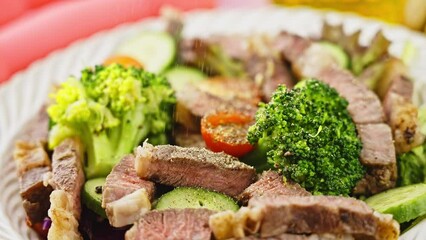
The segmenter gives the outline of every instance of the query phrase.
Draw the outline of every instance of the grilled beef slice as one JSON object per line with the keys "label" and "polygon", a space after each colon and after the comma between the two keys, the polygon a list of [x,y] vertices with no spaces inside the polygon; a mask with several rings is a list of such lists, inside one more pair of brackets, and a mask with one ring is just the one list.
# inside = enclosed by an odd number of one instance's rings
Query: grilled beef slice
{"label": "grilled beef slice", "polygon": [[364,85],[356,81],[354,77],[350,72],[334,67],[326,67],[317,75],[311,77],[315,77],[336,89],[339,94],[349,102],[348,110],[352,117],[353,121],[357,124],[379,123],[384,122],[384,112],[380,101],[376,94],[370,90]]}
{"label": "grilled beef slice", "polygon": [[45,148],[45,143],[41,141],[17,141],[15,146],[14,157],[18,171],[20,186],[20,194],[22,198],[24,208],[28,218],[29,224],[40,222],[47,216],[47,211],[50,205],[49,196],[52,191],[51,186],[44,186],[43,181],[43,175],[51,171],[50,160]]}
{"label": "grilled beef slice", "polygon": [[211,111],[224,107],[229,107],[237,109],[245,109],[251,106],[253,109],[260,102],[260,95],[254,83],[248,80],[224,78],[212,78],[196,84],[188,84],[185,89],[179,90],[176,93],[177,100],[196,117],[201,117]]}
{"label": "grilled beef slice", "polygon": [[398,224],[393,220],[391,215],[383,215],[375,212],[366,204],[359,200],[341,197],[321,196],[305,197],[279,198],[275,197],[255,199],[249,203],[249,207],[254,208],[258,207],[262,208],[263,216],[260,232],[261,236],[271,236],[285,232],[296,233],[314,233],[351,234],[358,239],[397,239],[399,232]]}
{"label": "grilled beef slice", "polygon": [[355,194],[360,194],[369,195],[377,193],[393,187],[395,186],[397,174],[395,150],[393,144],[391,130],[388,125],[382,123],[377,124],[358,124],[357,127],[358,134],[362,142],[363,146],[360,157],[361,162],[366,168],[367,172],[364,178],[358,183],[353,192]]}
{"label": "grilled beef slice", "polygon": [[47,215],[47,211],[50,205],[49,196],[52,190],[51,186],[43,186],[43,176],[51,170],[51,163],[50,158],[46,150],[47,133],[48,125],[48,118],[45,107],[42,107],[36,116],[26,123],[24,128],[20,130],[17,136],[13,153],[7,157],[11,159],[13,158],[16,165],[20,186],[20,194],[23,202],[23,206],[27,216],[27,223],[31,226],[42,221]]}
{"label": "grilled beef slice", "polygon": [[374,212],[367,204],[362,201],[351,198],[328,196],[295,196],[291,197],[287,196],[264,196],[259,198],[254,198],[249,201],[248,207],[242,207],[237,213],[227,212],[218,213],[210,217],[209,224],[216,238],[221,239],[228,237],[243,237],[247,234],[260,234],[260,237],[265,238],[278,236],[285,233],[298,234],[324,234],[351,235],[356,239],[397,239],[399,234],[399,225],[393,220],[391,215]]}
{"label": "grilled beef slice", "polygon": [[212,111],[222,109],[233,109],[254,115],[257,109],[257,105],[260,100],[260,93],[252,81],[240,79],[220,78],[212,78],[200,82],[196,84],[188,84],[183,88],[176,88],[176,95],[177,101],[175,120],[186,128],[193,131],[199,131],[200,123],[200,118]]}
{"label": "grilled beef slice", "polygon": [[106,209],[107,216],[111,225],[115,227],[122,227],[133,223],[139,219],[140,215],[151,209],[151,201],[153,197],[155,188],[154,183],[142,179],[137,176],[134,165],[134,155],[127,155],[121,159],[121,161],[112,169],[111,173],[107,176],[105,184],[102,191],[102,207]]}
{"label": "grilled beef slice", "polygon": [[298,184],[288,180],[284,182],[283,180],[283,176],[274,171],[264,171],[258,181],[252,184],[241,193],[238,197],[239,201],[243,204],[246,205],[251,198],[259,197],[263,196],[272,195],[295,196],[307,196],[312,195]]}
{"label": "grilled beef slice", "polygon": [[80,140],[76,138],[69,138],[62,141],[54,150],[52,158],[52,174],[49,180],[49,184],[53,186],[54,190],[50,196],[51,206],[49,210],[49,216],[52,221],[52,225],[49,230],[48,237],[50,239],[59,239],[66,235],[71,237],[71,239],[81,239],[81,235],[78,231],[78,222],[80,218],[81,211],[80,192],[85,180],[82,166],[83,158],[83,146]]}
{"label": "grilled beef slice", "polygon": [[208,224],[209,217],[215,212],[207,209],[199,208],[201,209],[171,209],[159,211],[153,211],[149,212],[140,218],[136,224],[128,231],[126,232],[125,239],[128,240],[137,240],[148,239],[152,240],[175,239],[186,239],[209,240],[211,239],[211,231]]}
{"label": "grilled beef slice", "polygon": [[209,150],[202,148],[185,148],[169,145],[164,145],[154,146],[144,141],[143,147],[139,146],[135,151],[135,163],[136,171],[139,177],[167,185],[176,186],[202,187],[224,193],[234,197],[238,195],[256,179],[255,169],[241,162],[235,157],[222,153],[215,153]]}
{"label": "grilled beef slice", "polygon": [[76,138],[68,138],[61,142],[54,150],[52,158],[52,177],[49,182],[55,190],[63,190],[70,195],[74,202],[74,212],[76,216],[80,215],[81,208],[80,201],[80,195],[81,189],[84,183],[85,179],[82,166],[83,160],[83,146],[80,140]]}

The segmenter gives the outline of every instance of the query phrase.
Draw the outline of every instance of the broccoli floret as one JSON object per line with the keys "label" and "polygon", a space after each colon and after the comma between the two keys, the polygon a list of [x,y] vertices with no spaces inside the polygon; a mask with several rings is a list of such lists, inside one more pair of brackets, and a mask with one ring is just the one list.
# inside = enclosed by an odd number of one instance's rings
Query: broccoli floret
{"label": "broccoli floret", "polygon": [[51,96],[53,102],[48,108],[48,114],[55,124],[49,132],[49,147],[52,148],[59,144],[63,139],[72,136],[79,136],[85,145],[87,156],[85,167],[86,178],[106,176],[121,157],[129,152],[148,136],[153,136],[158,144],[167,142],[166,132],[172,128],[172,109],[176,100],[173,91],[166,79],[133,67],[127,68],[117,64],[108,66],[100,66],[84,69],[80,80],[72,76],[59,87]]}
{"label": "broccoli floret", "polygon": [[293,180],[315,194],[336,195],[348,195],[360,179],[364,176],[365,170],[359,161],[359,157],[362,146],[361,141],[357,136],[356,127],[347,109],[348,102],[339,96],[335,90],[327,85],[316,80],[306,80],[303,84],[288,92],[285,86],[279,86],[268,104],[261,104],[256,114],[256,123],[249,128],[248,139],[252,144],[262,141],[267,148],[267,161],[284,174],[284,176]]}

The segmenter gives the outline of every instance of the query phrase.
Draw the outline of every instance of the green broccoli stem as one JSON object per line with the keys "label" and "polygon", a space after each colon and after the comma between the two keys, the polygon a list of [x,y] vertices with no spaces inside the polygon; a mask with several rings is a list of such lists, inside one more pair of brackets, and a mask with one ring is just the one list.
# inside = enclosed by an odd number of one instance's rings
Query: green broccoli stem
{"label": "green broccoli stem", "polygon": [[85,164],[86,174],[86,178],[92,178],[97,177],[104,176],[109,173],[111,169],[119,159],[115,159],[115,152],[110,139],[105,131],[98,133],[92,134],[91,130],[86,132],[84,133],[82,138],[84,143],[85,143],[87,155],[87,164]]}
{"label": "green broccoli stem", "polygon": [[115,149],[116,157],[121,157],[126,154],[131,152],[135,146],[136,146],[141,142],[143,137],[147,136],[150,131],[150,124],[146,121],[144,113],[144,104],[138,104],[133,111],[127,112],[123,118],[121,123],[117,130],[120,132],[120,137],[114,139],[118,139],[117,147]]}

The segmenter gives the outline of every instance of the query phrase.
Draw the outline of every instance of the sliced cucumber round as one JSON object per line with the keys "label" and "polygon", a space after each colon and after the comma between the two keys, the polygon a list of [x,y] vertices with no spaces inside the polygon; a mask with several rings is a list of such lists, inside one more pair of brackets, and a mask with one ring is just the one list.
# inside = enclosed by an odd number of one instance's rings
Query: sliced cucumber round
{"label": "sliced cucumber round", "polygon": [[128,56],[133,58],[140,62],[144,67],[144,69],[150,72],[157,73],[163,72],[166,68],[170,66],[174,60],[176,53],[176,44],[173,38],[169,34],[165,32],[161,32],[147,31],[148,32],[143,32],[136,36],[124,42],[116,48],[115,54],[120,55]]}
{"label": "sliced cucumber round", "polygon": [[342,68],[348,68],[349,66],[349,58],[347,54],[344,50],[343,48],[336,44],[330,42],[326,42],[325,41],[317,43],[319,44],[327,51],[328,51]]}
{"label": "sliced cucumber round", "polygon": [[160,197],[155,207],[155,209],[159,210],[175,208],[181,209],[184,208],[206,208],[212,210],[218,211],[222,211],[229,210],[236,211],[240,208],[235,201],[230,197],[221,193],[215,192],[200,188],[183,187],[179,187],[167,193]]}
{"label": "sliced cucumber round", "polygon": [[396,188],[377,194],[365,200],[365,202],[374,209],[379,212],[384,213],[392,214],[395,220],[396,220],[400,223],[406,222],[413,219],[426,214],[426,184],[416,184],[403,187]]}
{"label": "sliced cucumber round", "polygon": [[173,68],[172,68],[164,73],[164,75],[171,85],[176,91],[183,89],[190,83],[199,81],[207,78],[207,77],[204,73],[199,70],[198,69],[184,66],[178,66]]}
{"label": "sliced cucumber round", "polygon": [[84,185],[82,193],[82,198],[83,204],[85,204],[87,208],[88,208],[100,216],[104,218],[106,218],[106,214],[104,209],[102,207],[102,187],[104,186],[105,182],[105,178],[96,178],[94,179],[88,180]]}

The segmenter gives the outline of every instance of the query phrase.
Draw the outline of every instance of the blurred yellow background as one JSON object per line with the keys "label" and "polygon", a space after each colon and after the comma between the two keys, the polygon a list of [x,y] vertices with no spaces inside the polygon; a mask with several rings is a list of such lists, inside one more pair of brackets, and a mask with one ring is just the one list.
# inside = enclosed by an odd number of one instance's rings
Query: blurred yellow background
{"label": "blurred yellow background", "polygon": [[409,27],[416,30],[426,31],[425,27],[426,19],[426,0],[273,0],[274,3],[288,6],[305,5],[322,9],[331,9],[348,12],[354,12],[365,16],[377,18],[388,22],[404,24]]}

